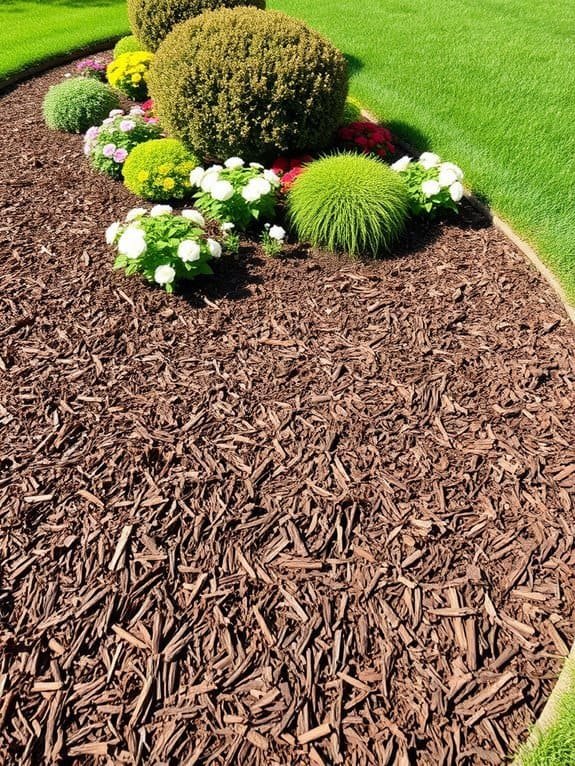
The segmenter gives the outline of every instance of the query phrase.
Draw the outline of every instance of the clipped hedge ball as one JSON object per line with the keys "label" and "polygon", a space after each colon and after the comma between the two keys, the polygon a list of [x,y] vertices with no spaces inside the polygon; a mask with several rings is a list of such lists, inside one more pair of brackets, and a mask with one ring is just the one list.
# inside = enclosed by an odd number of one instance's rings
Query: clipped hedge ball
{"label": "clipped hedge ball", "polygon": [[50,88],[46,94],[43,103],[43,114],[45,122],[51,129],[73,133],[84,133],[90,126],[99,125],[108,115],[111,110],[118,108],[119,104],[118,96],[105,84],[95,79],[81,77],[66,80]]}
{"label": "clipped hedge ball", "polygon": [[248,160],[271,159],[279,153],[303,153],[327,148],[342,120],[348,88],[347,64],[343,54],[327,40],[301,22],[279,12],[245,8],[210,12],[177,26],[160,46],[149,73],[149,88],[161,123],[168,132],[202,155],[222,159],[236,155]]}
{"label": "clipped hedge ball", "polygon": [[113,51],[113,58],[115,59],[126,53],[133,53],[145,50],[145,48],[141,42],[133,35],[129,35],[121,38],[116,44]]}
{"label": "clipped hedge ball", "polygon": [[175,25],[200,15],[204,12],[218,9],[223,7],[232,8],[241,7],[250,5],[261,9],[265,9],[265,0],[128,0],[128,14],[131,28],[135,36],[151,51],[155,51],[175,26]]}
{"label": "clipped hedge ball", "polygon": [[390,249],[403,230],[409,211],[408,191],[402,178],[381,160],[349,152],[330,156],[309,164],[293,183],[288,193],[288,213],[299,238],[317,247],[324,247],[332,251],[342,251],[352,256],[367,255],[375,257]]}

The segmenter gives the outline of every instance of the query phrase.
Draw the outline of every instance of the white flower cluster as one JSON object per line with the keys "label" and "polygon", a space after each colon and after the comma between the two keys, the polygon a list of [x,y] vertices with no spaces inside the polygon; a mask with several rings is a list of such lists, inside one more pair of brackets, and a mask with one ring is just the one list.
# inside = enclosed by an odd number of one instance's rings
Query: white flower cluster
{"label": "white flower cluster", "polygon": [[[226,171],[232,171],[245,167],[245,161],[238,157],[231,157],[222,165],[214,165],[206,169],[200,166],[195,168],[190,175],[190,181],[191,185],[210,195],[216,201],[225,202],[231,199],[236,192],[233,185],[226,178]],[[260,172],[256,175],[251,177],[242,188],[240,194],[246,202],[251,203],[258,201],[280,185],[280,179],[272,170],[267,170],[259,163],[250,163],[248,167]]]}
{"label": "white flower cluster", "polygon": [[[442,189],[449,189],[449,194],[453,202],[457,203],[462,199],[464,192],[462,182],[464,175],[460,167],[450,162],[442,162],[440,157],[436,154],[431,152],[423,152],[416,163],[426,171],[434,171],[433,176],[421,182],[421,191],[426,198],[431,198],[441,193]],[[401,173],[408,171],[414,162],[410,156],[404,156],[391,165],[392,170]]]}

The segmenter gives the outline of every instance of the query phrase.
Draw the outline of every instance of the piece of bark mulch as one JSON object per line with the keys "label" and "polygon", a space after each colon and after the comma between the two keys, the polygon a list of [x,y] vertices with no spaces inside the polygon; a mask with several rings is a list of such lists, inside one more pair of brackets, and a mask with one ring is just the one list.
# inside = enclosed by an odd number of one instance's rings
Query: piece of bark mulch
{"label": "piece of bark mulch", "polygon": [[541,709],[574,634],[575,334],[554,294],[506,241],[465,207],[457,223],[413,230],[397,257],[372,264],[351,263],[296,248],[285,260],[267,261],[252,246],[217,265],[217,274],[174,297],[111,270],[112,256],[103,243],[103,229],[135,203],[122,186],[90,172],[81,154],[81,138],[49,133],[40,122],[40,99],[59,71],[18,87],[0,101],[4,126],[0,157],[0,253],[0,763],[318,765],[501,764]]}

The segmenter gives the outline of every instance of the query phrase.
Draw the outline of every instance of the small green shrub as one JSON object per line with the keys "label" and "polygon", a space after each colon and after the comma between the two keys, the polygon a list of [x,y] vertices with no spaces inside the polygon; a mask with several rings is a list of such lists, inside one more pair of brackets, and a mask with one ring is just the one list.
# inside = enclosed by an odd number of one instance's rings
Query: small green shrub
{"label": "small green shrub", "polygon": [[346,59],[333,45],[301,22],[278,12],[244,8],[210,12],[177,26],[159,48],[149,74],[150,91],[161,123],[168,132],[202,155],[220,158],[239,155],[249,160],[269,160],[284,152],[296,154],[328,147],[342,118],[348,86]]}
{"label": "small green shrub", "polygon": [[145,50],[145,48],[135,35],[130,35],[121,38],[116,44],[113,51],[114,60],[125,53],[132,53]]}
{"label": "small green shrub", "polygon": [[216,10],[223,7],[232,8],[249,5],[265,9],[265,0],[128,0],[128,12],[131,28],[134,33],[145,45],[150,50],[155,51],[173,28],[177,24],[195,17],[206,11]]}
{"label": "small green shrub", "polygon": [[43,114],[45,122],[51,129],[73,133],[81,133],[85,131],[91,126],[101,123],[108,115],[110,111],[117,108],[119,104],[118,97],[107,85],[92,78],[79,77],[67,80],[51,87],[46,94],[43,103]]}
{"label": "small green shrub", "polygon": [[288,193],[288,208],[290,217],[300,239],[308,241],[315,246],[344,251],[352,255],[368,254],[374,256],[390,248],[403,229],[408,213],[408,197],[405,185],[401,178],[380,160],[350,153],[343,153],[321,159],[308,165],[304,171],[294,182]]}
{"label": "small green shrub", "polygon": [[174,200],[181,200],[190,195],[192,188],[190,181],[190,172],[199,165],[199,160],[176,139],[164,138],[150,141],[140,144],[131,151],[123,166],[123,174],[126,187],[134,194],[147,200],[158,202],[166,202]]}

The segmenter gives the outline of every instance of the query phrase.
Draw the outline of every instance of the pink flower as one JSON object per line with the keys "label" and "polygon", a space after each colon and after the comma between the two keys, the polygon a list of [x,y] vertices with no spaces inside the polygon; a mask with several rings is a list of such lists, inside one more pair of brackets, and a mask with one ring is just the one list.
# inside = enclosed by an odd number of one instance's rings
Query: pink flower
{"label": "pink flower", "polygon": [[120,164],[124,162],[127,158],[128,154],[127,150],[123,148],[119,148],[113,153],[113,158],[115,162]]}
{"label": "pink flower", "polygon": [[99,133],[99,128],[95,126],[91,127],[90,127],[86,133],[86,139],[91,141],[98,137]]}
{"label": "pink flower", "polygon": [[135,122],[132,120],[126,119],[128,120],[124,120],[120,123],[119,127],[122,132],[129,132],[135,128],[136,126]]}
{"label": "pink flower", "polygon": [[115,144],[111,143],[110,143],[108,144],[107,144],[103,147],[102,152],[103,156],[104,156],[108,158],[112,158],[117,148]]}

